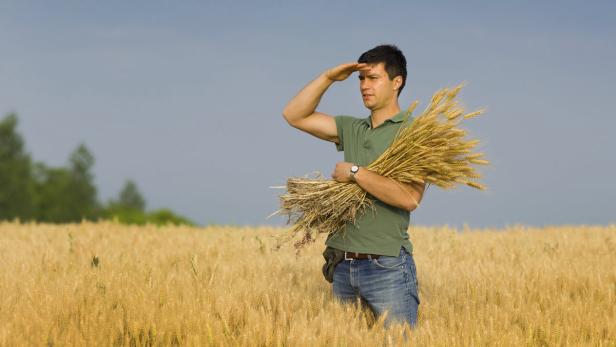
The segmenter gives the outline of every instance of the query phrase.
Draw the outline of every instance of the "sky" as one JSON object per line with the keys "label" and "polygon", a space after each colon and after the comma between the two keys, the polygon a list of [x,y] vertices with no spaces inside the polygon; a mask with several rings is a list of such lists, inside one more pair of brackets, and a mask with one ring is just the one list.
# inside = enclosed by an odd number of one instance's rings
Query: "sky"
{"label": "sky", "polygon": [[[278,208],[280,190],[269,187],[283,185],[287,178],[319,171],[328,177],[342,156],[333,145],[290,127],[282,117],[283,107],[301,88],[325,70],[341,63],[355,61],[364,51],[385,43],[398,45],[407,58],[408,79],[399,99],[402,108],[419,99],[416,116],[437,89],[466,82],[460,98],[469,111],[485,106],[487,113],[464,123],[471,138],[477,138],[491,165],[481,169],[488,191],[462,187],[451,191],[429,186],[419,207],[411,213],[411,225],[499,228],[514,225],[610,224],[616,222],[616,154],[614,91],[616,83],[616,3],[607,1],[429,2],[392,1],[230,2],[186,1],[4,1],[0,2],[0,117],[15,111],[19,118],[19,129],[34,160],[57,166],[67,165],[69,154],[83,142],[95,156],[95,180],[102,202],[116,196],[128,178],[136,182],[150,209],[168,207],[200,224],[283,225],[287,220],[278,216],[266,218]],[[333,115],[369,116],[359,92],[357,76],[333,84],[325,94],[317,110]]]}

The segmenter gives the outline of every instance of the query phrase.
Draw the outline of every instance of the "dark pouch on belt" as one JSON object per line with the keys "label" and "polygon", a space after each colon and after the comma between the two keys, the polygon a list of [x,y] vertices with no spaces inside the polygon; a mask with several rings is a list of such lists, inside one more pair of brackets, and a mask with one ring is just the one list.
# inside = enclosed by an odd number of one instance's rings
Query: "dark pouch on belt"
{"label": "dark pouch on belt", "polygon": [[328,282],[332,283],[333,279],[334,271],[337,264],[341,262],[344,258],[344,251],[327,246],[327,247],[323,253],[323,258],[324,256],[326,262],[323,266],[322,271],[325,278]]}

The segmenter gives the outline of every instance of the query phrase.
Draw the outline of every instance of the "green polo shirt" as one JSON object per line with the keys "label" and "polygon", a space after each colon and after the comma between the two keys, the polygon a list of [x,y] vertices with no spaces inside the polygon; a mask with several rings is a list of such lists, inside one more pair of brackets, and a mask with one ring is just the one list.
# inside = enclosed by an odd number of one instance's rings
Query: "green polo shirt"
{"label": "green polo shirt", "polygon": [[[402,245],[412,254],[412,246],[407,232],[410,214],[404,210],[384,203],[369,194],[366,196],[374,202],[374,213],[369,207],[364,214],[358,215],[355,224],[350,222],[346,224],[344,233],[329,234],[325,243],[329,246],[346,251],[394,256],[398,256]],[[370,116],[363,119],[343,115],[335,117],[339,141],[336,145],[338,151],[344,151],[344,160],[365,167],[378,158],[392,143],[406,115],[406,111],[402,111],[377,127],[373,129]]]}

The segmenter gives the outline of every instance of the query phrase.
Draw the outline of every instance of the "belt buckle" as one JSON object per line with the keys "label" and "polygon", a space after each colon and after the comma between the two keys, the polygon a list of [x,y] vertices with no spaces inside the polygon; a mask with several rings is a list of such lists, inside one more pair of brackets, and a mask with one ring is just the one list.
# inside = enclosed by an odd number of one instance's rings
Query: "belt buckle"
{"label": "belt buckle", "polygon": [[354,260],[354,258],[347,258],[347,253],[353,253],[358,254],[355,252],[349,252],[345,251],[344,254],[344,258],[345,262],[347,260]]}

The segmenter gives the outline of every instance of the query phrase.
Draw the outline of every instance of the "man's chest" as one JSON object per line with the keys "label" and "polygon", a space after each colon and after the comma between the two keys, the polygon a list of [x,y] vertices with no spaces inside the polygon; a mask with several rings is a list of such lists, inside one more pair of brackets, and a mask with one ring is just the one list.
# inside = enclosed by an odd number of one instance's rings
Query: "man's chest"
{"label": "man's chest", "polygon": [[346,137],[344,152],[345,161],[355,163],[361,166],[367,166],[379,157],[392,143],[399,128],[399,124],[382,125],[374,129],[364,126],[354,128],[351,135]]}

